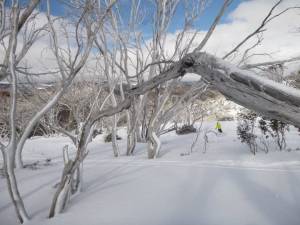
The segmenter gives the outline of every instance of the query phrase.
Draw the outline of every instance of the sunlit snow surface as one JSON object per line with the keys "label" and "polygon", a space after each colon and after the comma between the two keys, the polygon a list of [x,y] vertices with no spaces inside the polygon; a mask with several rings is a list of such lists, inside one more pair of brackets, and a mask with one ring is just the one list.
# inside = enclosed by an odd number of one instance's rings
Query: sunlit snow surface
{"label": "sunlit snow surface", "polygon": [[[292,151],[280,151],[273,146],[268,155],[261,151],[255,156],[251,155],[246,145],[241,144],[236,135],[235,122],[222,122],[224,134],[217,136],[210,134],[206,154],[203,153],[203,137],[201,133],[193,153],[188,155],[195,134],[177,136],[174,132],[161,137],[162,147],[159,158],[154,160],[147,160],[146,144],[138,144],[134,157],[122,156],[118,159],[114,159],[110,143],[103,143],[103,136],[99,136],[89,145],[90,153],[84,163],[84,181],[83,192],[79,195],[72,198],[70,204],[65,212],[50,220],[46,219],[55,190],[53,187],[59,180],[62,168],[62,146],[70,142],[66,137],[35,138],[28,141],[24,151],[24,158],[26,163],[40,161],[34,170],[29,168],[17,171],[17,175],[21,192],[28,210],[33,219],[29,224],[38,225],[60,225],[64,224],[81,225],[216,225],[300,225],[300,152],[295,149],[300,146],[300,137],[294,128],[288,135],[288,146]],[[0,225],[8,225],[17,224],[14,211],[7,192],[5,179],[0,177]],[[124,154],[126,150],[125,138],[120,143],[120,148]],[[205,123],[204,127],[214,129],[214,123]],[[44,160],[48,158],[52,158],[49,166]],[[120,135],[124,137],[126,131],[120,130]]]}

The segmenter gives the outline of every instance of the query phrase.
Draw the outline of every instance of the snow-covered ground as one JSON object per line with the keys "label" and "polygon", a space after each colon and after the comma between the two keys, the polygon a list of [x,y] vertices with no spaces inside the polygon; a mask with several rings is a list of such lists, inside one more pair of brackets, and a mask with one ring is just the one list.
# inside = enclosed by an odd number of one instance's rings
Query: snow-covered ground
{"label": "snow-covered ground", "polygon": [[[161,137],[162,147],[159,159],[147,160],[146,145],[139,143],[134,156],[124,156],[114,159],[110,143],[103,143],[103,136],[99,136],[89,145],[90,153],[84,163],[84,181],[83,192],[71,199],[71,203],[65,212],[50,220],[46,219],[55,189],[53,187],[59,180],[62,168],[62,147],[70,141],[64,137],[42,138],[35,138],[28,141],[24,151],[24,158],[27,163],[38,161],[40,162],[34,167],[17,171],[19,186],[27,208],[33,219],[29,224],[40,225],[60,225],[64,224],[81,225],[200,225],[255,225],[300,225],[300,151],[295,150],[300,147],[300,136],[293,128],[287,138],[288,147],[292,151],[280,151],[274,148],[267,154],[261,152],[254,156],[249,151],[246,145],[241,144],[235,133],[235,122],[222,122],[224,134],[217,136],[210,134],[206,154],[203,153],[203,139],[201,134],[193,153],[187,154],[196,134],[177,136],[174,132]],[[0,225],[7,225],[17,224],[14,211],[7,192],[5,179],[0,177]],[[126,143],[124,139],[120,143],[120,149],[125,152]],[[203,126],[214,129],[214,122],[207,123]],[[49,164],[45,159],[51,159]],[[121,136],[125,132],[120,130]]]}

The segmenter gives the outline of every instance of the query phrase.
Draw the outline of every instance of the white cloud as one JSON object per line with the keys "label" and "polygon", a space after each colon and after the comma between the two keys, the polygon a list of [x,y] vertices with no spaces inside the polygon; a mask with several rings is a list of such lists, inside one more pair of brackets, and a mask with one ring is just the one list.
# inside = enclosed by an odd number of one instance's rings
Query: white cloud
{"label": "white cloud", "polygon": [[[268,12],[277,0],[254,0],[243,2],[227,16],[227,23],[220,24],[216,27],[215,31],[205,47],[204,50],[220,57],[224,56],[228,52],[249,34],[253,32],[261,23],[262,19],[266,16]],[[284,59],[300,55],[300,32],[296,32],[300,27],[300,9],[294,9],[296,10],[291,10],[270,22],[267,26],[263,36],[264,40],[252,53],[272,53],[272,59]],[[288,7],[297,5],[300,6],[300,0],[285,0],[274,12],[275,14]],[[176,34],[168,34],[167,49],[174,49],[175,39]],[[251,62],[257,62],[266,60],[270,60],[270,56],[258,56],[252,58]],[[254,36],[246,45],[241,48],[240,52],[242,52],[250,46],[257,40]],[[206,31],[201,31],[197,37],[195,42],[199,43],[204,36]]]}
{"label": "white cloud", "polygon": [[[38,73],[42,73],[50,71],[58,71],[58,67],[57,62],[51,47],[52,45],[52,38],[50,37],[50,33],[46,31],[41,31],[41,37],[36,40],[18,66],[25,66],[29,68],[27,72]],[[60,52],[62,55],[67,56],[70,49],[70,53],[73,58],[77,49],[74,43],[75,43],[75,39],[74,35],[75,31],[75,27],[73,23],[65,18],[59,18],[52,16],[52,19],[55,20],[54,25],[57,36]],[[32,14],[36,16],[30,17],[25,26],[21,30],[18,36],[17,49],[17,57],[25,43],[24,39],[27,31],[27,35],[32,31],[37,30],[48,24],[48,21],[45,13],[36,11]],[[47,80],[60,79],[60,75],[58,74],[50,75],[44,75],[39,77],[39,80]],[[0,46],[0,62],[4,61],[3,60],[5,50],[1,44]],[[8,46],[8,41],[9,37],[6,37],[4,41],[5,49]],[[66,38],[65,31],[68,35],[69,40]],[[85,33],[82,31],[82,35],[84,38]],[[68,61],[67,57],[64,58]],[[69,48],[67,47],[69,42]]]}
{"label": "white cloud", "polygon": [[[264,17],[277,0],[252,0],[243,2],[234,10],[226,18],[228,22],[218,25],[213,35],[205,47],[204,50],[220,57],[224,56],[230,50],[246,36],[258,27]],[[277,18],[267,26],[267,30],[264,34],[264,39],[260,46],[257,47],[253,53],[272,53],[273,60],[284,59],[300,55],[300,32],[295,32],[300,26],[300,9],[292,10]],[[47,35],[35,43],[31,48],[26,57],[25,61],[32,67],[34,72],[58,68],[50,47],[50,37]],[[174,46],[178,32],[168,34],[165,49],[170,55],[174,50]],[[290,6],[300,5],[299,0],[285,0],[280,6],[275,13]],[[48,21],[42,12],[35,20],[36,26],[42,26]],[[251,62],[260,62],[270,60],[269,56],[261,56],[253,58]],[[59,37],[59,41],[62,48],[67,49],[66,40],[60,32]],[[206,32],[207,31],[200,31],[196,38],[196,43],[200,43]],[[94,59],[88,62],[88,69],[96,68]],[[241,52],[254,43],[256,39],[253,39],[246,45],[242,47]],[[74,31],[73,27],[69,24],[67,28],[70,35]],[[133,75],[135,72],[134,68],[129,68]],[[192,30],[189,36],[187,39],[192,36],[193,32]],[[20,44],[22,44],[22,40],[20,36]],[[0,60],[2,55],[0,50]],[[149,44],[150,40],[145,42]],[[135,56],[132,56],[134,62]]]}

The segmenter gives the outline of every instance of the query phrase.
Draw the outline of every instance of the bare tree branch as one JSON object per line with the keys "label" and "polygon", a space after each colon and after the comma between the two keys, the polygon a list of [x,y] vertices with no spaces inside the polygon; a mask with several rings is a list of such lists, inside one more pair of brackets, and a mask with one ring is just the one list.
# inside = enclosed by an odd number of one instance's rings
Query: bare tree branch
{"label": "bare tree branch", "polygon": [[233,1],[231,0],[224,0],[224,2],[218,14],[215,18],[213,23],[210,27],[205,36],[201,42],[194,50],[194,52],[201,51],[211,36],[216,27],[219,22],[225,11],[231,3]]}
{"label": "bare tree branch", "polygon": [[296,56],[298,57],[289,58],[291,59],[282,60],[278,60],[265,62],[252,64],[247,64],[242,66],[241,68],[244,69],[249,69],[253,68],[269,66],[279,64],[283,64],[291,62],[298,61],[300,60],[300,56]]}
{"label": "bare tree branch", "polygon": [[274,10],[281,4],[283,0],[280,0],[276,3],[275,3],[261,23],[258,27],[258,28],[248,35],[239,43],[230,51],[222,58],[225,59],[232,55],[233,53],[237,52],[239,48],[243,45],[251,38],[257,34],[261,33],[265,31],[265,26],[274,19],[286,12],[293,9],[299,9],[300,7],[290,7],[274,15],[273,14]]}

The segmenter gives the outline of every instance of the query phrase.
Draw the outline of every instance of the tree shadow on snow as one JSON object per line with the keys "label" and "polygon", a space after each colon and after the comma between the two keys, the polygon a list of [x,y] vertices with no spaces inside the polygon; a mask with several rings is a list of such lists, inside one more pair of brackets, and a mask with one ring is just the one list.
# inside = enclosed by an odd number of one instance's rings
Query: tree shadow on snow
{"label": "tree shadow on snow", "polygon": [[[286,201],[286,200],[279,196],[283,193],[277,193],[267,187],[262,185],[254,180],[248,175],[246,171],[235,171],[239,173],[238,179],[229,171],[231,170],[227,170],[228,178],[232,177],[231,178],[232,181],[235,181],[235,184],[239,186],[239,190],[243,191],[247,200],[247,202],[252,203],[253,207],[259,211],[266,219],[270,221],[270,224],[275,225],[289,224],[290,225],[300,225],[299,206],[299,202],[295,199],[294,203]],[[262,176],[267,177],[277,175],[275,171],[270,174],[266,174],[270,172],[262,171],[262,173],[267,173]],[[289,178],[290,182],[295,178]],[[282,181],[278,180],[278,184]],[[299,191],[297,195],[299,198]],[[270,178],[274,180],[274,177]],[[292,182],[290,186],[293,186]],[[296,195],[294,192],[294,196]]]}

